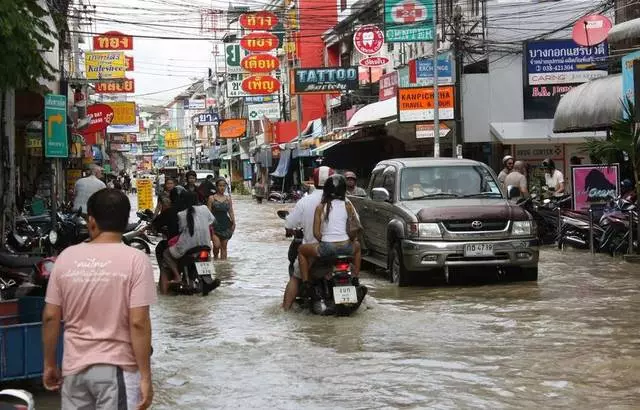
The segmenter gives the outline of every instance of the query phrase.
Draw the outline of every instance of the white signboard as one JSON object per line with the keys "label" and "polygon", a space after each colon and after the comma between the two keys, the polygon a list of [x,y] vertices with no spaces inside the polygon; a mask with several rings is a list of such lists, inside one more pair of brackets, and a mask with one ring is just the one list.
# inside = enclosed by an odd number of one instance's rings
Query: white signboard
{"label": "white signboard", "polygon": [[[242,80],[230,80],[226,82],[227,84],[226,91],[227,97],[231,98],[246,97],[254,97],[256,96],[243,90],[242,89]],[[274,96],[278,94],[275,93],[270,95]]]}
{"label": "white signboard", "polygon": [[515,159],[526,161],[533,160],[543,160],[546,158],[550,158],[556,160],[560,160],[564,159],[564,149],[562,144],[519,144],[515,146]]}
{"label": "white signboard", "polygon": [[[416,124],[416,138],[418,139],[435,138],[435,133],[434,124]],[[442,123],[439,123],[439,133],[441,138],[446,137],[450,131],[451,131],[449,127]]]}
{"label": "white signboard", "polygon": [[248,105],[248,119],[251,121],[260,120],[266,117],[267,118],[273,120],[280,120],[280,106],[278,102],[273,103],[253,104]]}
{"label": "white signboard", "polygon": [[188,106],[190,110],[204,110],[206,105],[204,99],[190,99],[188,103]]}

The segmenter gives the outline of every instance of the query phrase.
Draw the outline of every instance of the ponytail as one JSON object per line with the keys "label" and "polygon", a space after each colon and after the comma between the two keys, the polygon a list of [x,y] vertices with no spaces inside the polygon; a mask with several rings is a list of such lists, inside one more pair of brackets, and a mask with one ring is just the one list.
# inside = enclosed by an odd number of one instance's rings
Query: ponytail
{"label": "ponytail", "polygon": [[194,218],[195,208],[194,206],[190,206],[187,210],[187,214],[186,216],[188,229],[190,236],[193,236],[195,227],[194,224]]}

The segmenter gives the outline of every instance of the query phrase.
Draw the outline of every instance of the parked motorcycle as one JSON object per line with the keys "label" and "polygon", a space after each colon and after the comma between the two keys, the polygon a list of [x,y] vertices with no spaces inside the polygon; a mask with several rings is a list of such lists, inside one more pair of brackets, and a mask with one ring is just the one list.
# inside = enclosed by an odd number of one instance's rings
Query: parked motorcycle
{"label": "parked motorcycle", "polygon": [[[359,284],[359,279],[353,276],[351,272],[352,255],[342,255],[335,258],[317,261],[312,265],[310,273],[311,279],[311,294],[304,295],[300,294],[296,299],[296,303],[318,315],[325,315],[348,316],[359,308],[367,293],[367,287]],[[288,253],[289,265],[289,277],[293,275],[295,262],[298,255],[298,248],[302,243],[303,229],[297,229],[292,233],[288,233],[288,237],[293,237]],[[276,212],[281,219],[286,219],[289,211],[281,210]]]}
{"label": "parked motorcycle", "polygon": [[183,257],[179,259],[178,266],[181,277],[181,283],[171,284],[169,288],[173,293],[186,295],[201,294],[206,297],[212,291],[220,285],[220,280],[214,277],[215,274],[211,256],[211,248],[207,247],[198,247],[188,250]]}
{"label": "parked motorcycle", "polygon": [[270,202],[287,203],[294,203],[303,197],[304,193],[300,190],[293,190],[290,192],[271,191],[269,194],[268,199]]}
{"label": "parked motorcycle", "polygon": [[[625,253],[629,246],[630,237],[633,242],[632,247],[636,250],[638,244],[635,230],[639,221],[638,214],[635,204],[624,198],[618,198],[612,205],[606,209],[600,220],[600,225],[603,230],[600,239],[600,250],[608,253],[613,256],[619,253]],[[633,220],[634,229],[631,229],[630,220]]]}
{"label": "parked motorcycle", "polygon": [[138,223],[130,224],[127,228],[127,232],[124,233],[122,238],[123,242],[127,245],[143,251],[147,254],[151,254],[151,246],[154,245],[153,241],[147,236],[146,232],[150,225],[154,217],[153,211],[149,209],[142,211],[138,211],[136,214],[139,219]]}
{"label": "parked motorcycle", "polygon": [[43,258],[4,252],[0,252],[0,299],[4,300],[16,298],[24,296],[44,296],[45,294],[49,279],[55,263],[55,257]]}

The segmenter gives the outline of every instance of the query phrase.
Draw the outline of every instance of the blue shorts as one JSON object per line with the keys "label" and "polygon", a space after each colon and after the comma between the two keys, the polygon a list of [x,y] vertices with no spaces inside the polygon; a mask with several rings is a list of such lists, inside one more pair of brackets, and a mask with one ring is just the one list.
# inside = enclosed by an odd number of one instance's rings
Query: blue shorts
{"label": "blue shorts", "polygon": [[347,255],[349,256],[353,255],[353,246],[352,242],[348,241],[346,242],[320,242],[318,246],[318,254],[320,258],[328,258]]}

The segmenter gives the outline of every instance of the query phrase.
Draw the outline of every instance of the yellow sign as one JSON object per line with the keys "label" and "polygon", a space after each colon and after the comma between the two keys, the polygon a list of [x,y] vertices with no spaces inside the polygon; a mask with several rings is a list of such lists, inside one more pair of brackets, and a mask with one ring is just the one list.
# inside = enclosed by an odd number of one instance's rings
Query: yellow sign
{"label": "yellow sign", "polygon": [[178,141],[176,140],[180,139],[180,131],[176,130],[172,130],[170,131],[166,131],[165,136],[165,142],[168,141]]}
{"label": "yellow sign", "polygon": [[66,172],[66,178],[67,190],[72,192],[75,188],[75,184],[82,176],[82,170],[80,169],[67,169]]}
{"label": "yellow sign", "polygon": [[42,148],[42,138],[38,136],[28,136],[26,139],[26,147],[27,149],[31,149]]}
{"label": "yellow sign", "polygon": [[168,149],[177,149],[179,145],[179,141],[177,140],[165,140],[165,148]]}
{"label": "yellow sign", "polygon": [[110,125],[136,125],[136,102],[107,102],[106,104],[113,109],[114,116]]}
{"label": "yellow sign", "polygon": [[136,179],[137,194],[138,202],[138,210],[154,209],[153,204],[153,184],[151,180],[146,178],[144,179]]}
{"label": "yellow sign", "polygon": [[125,78],[126,66],[125,56],[123,52],[85,52],[85,66],[86,78],[89,80],[112,79],[121,79]]}

